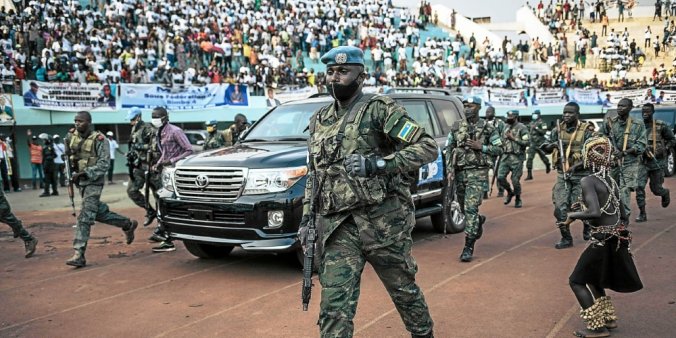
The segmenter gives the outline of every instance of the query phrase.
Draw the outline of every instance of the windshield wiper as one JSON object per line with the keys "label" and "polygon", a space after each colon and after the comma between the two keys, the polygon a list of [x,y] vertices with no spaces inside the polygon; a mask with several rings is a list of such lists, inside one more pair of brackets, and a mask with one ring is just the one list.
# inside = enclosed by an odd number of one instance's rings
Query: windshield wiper
{"label": "windshield wiper", "polygon": [[269,142],[272,140],[262,139],[243,139],[245,140],[240,140],[239,143],[257,142]]}
{"label": "windshield wiper", "polygon": [[277,141],[306,141],[309,139],[306,137],[288,137],[286,138],[281,138],[275,140]]}

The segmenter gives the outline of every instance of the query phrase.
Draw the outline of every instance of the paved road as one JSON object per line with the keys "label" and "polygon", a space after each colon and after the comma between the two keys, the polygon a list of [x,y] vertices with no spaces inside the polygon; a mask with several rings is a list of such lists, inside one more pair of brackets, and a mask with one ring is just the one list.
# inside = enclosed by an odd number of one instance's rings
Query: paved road
{"label": "paved road", "polygon": [[[309,312],[302,312],[300,301],[301,271],[289,257],[250,254],[237,249],[225,260],[204,260],[193,258],[179,243],[177,252],[153,254],[146,239],[152,231],[151,227],[139,229],[136,243],[124,246],[122,231],[109,226],[97,225],[93,228],[87,256],[89,267],[74,270],[63,263],[72,253],[73,222],[66,199],[38,199],[32,191],[8,195],[18,215],[41,240],[35,258],[23,259],[23,245],[12,237],[9,228],[0,228],[0,337],[203,337],[208,336],[275,337],[316,337],[320,287],[315,287]],[[471,263],[460,263],[457,258],[463,245],[463,235],[453,235],[445,238],[433,232],[429,219],[421,219],[415,233],[414,253],[419,265],[418,280],[430,305],[437,337],[570,337],[573,330],[581,327],[575,299],[567,284],[567,278],[584,247],[580,224],[574,224],[575,248],[557,251],[552,247],[559,237],[552,218],[551,190],[555,175],[537,171],[535,181],[524,183],[524,208],[505,207],[496,197],[486,202],[481,211],[489,216],[484,237],[476,247],[476,259]],[[657,197],[649,200],[649,222],[634,226],[633,252],[646,289],[634,294],[611,294],[616,301],[621,324],[612,337],[671,337],[676,326],[676,296],[674,244],[676,240],[676,208],[661,209]],[[409,337],[374,270],[367,266],[364,272],[362,292],[355,323],[355,337]],[[124,185],[105,186],[106,198],[117,212],[140,219],[143,213],[123,198]],[[676,179],[667,179],[666,185],[676,192]]]}

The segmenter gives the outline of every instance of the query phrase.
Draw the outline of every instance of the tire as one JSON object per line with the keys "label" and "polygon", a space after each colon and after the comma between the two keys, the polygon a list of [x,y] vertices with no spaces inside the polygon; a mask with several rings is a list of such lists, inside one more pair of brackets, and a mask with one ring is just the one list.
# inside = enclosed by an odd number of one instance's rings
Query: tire
{"label": "tire", "polygon": [[221,246],[208,244],[199,242],[189,241],[184,241],[184,245],[189,252],[193,255],[199,258],[206,259],[216,259],[220,258],[227,257],[234,248],[233,246]]}
{"label": "tire", "polygon": [[666,177],[670,177],[674,175],[676,170],[675,166],[676,154],[676,149],[671,149],[669,152],[666,163],[665,174]]}
{"label": "tire", "polygon": [[442,212],[430,216],[431,221],[434,231],[438,233],[443,233],[445,224],[444,221],[443,212]]}

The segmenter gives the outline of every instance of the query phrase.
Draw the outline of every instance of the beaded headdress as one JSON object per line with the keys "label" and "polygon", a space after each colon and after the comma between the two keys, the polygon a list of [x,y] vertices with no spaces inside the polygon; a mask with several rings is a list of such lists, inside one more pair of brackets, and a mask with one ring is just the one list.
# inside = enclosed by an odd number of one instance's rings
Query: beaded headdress
{"label": "beaded headdress", "polygon": [[583,163],[585,168],[591,168],[594,173],[601,173],[604,177],[606,172],[610,169],[613,150],[613,147],[608,138],[603,136],[594,136],[586,141],[583,148]]}

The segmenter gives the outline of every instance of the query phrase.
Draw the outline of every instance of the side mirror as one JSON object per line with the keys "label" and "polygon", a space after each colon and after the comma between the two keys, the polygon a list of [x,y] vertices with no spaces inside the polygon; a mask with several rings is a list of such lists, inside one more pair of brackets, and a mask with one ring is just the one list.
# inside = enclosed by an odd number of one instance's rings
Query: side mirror
{"label": "side mirror", "polygon": [[203,140],[198,140],[196,143],[196,145],[200,145],[201,146],[205,144],[205,141]]}

